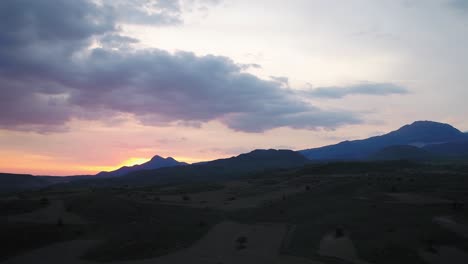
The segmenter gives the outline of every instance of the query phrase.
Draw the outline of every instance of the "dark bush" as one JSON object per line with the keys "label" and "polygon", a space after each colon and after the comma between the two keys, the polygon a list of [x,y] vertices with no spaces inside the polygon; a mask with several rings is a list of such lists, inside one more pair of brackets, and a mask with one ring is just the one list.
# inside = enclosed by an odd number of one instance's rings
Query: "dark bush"
{"label": "dark bush", "polygon": [[237,238],[236,241],[238,244],[243,244],[247,243],[247,237],[243,236],[241,236]]}
{"label": "dark bush", "polygon": [[344,230],[341,228],[339,227],[335,229],[335,238],[340,238],[344,236]]}
{"label": "dark bush", "polygon": [[50,202],[48,198],[44,197],[40,199],[40,203],[43,205],[48,205]]}
{"label": "dark bush", "polygon": [[247,238],[248,237],[242,236],[241,236],[236,239],[237,246],[235,247],[239,250],[244,249],[246,248]]}

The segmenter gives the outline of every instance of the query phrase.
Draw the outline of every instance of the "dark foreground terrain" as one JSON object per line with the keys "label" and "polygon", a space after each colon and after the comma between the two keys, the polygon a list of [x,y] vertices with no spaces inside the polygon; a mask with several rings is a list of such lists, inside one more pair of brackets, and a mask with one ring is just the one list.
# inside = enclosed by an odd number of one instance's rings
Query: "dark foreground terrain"
{"label": "dark foreground terrain", "polygon": [[420,163],[400,161],[378,161],[374,162],[342,162],[306,165],[294,168],[270,170],[229,181],[216,181],[137,187],[122,186],[104,187],[48,188],[40,190],[4,194],[0,200],[0,241],[0,261],[7,263],[97,263],[101,262],[124,263],[412,263],[468,263],[468,164],[461,162]]}

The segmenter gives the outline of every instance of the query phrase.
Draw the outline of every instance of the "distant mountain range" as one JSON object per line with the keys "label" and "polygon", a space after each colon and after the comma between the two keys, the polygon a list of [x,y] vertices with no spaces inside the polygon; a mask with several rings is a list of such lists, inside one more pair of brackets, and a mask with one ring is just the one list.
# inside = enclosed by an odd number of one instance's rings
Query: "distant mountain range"
{"label": "distant mountain range", "polygon": [[105,178],[95,177],[70,183],[69,186],[105,186],[140,185],[163,184],[183,182],[210,181],[219,181],[238,178],[267,170],[300,167],[311,162],[299,153],[291,150],[278,150],[270,149],[268,150],[257,150],[226,159],[220,159],[202,163],[183,166],[167,167],[156,169],[134,171],[120,177]]}
{"label": "distant mountain range", "polygon": [[188,164],[184,162],[180,162],[176,160],[171,157],[166,158],[156,155],[149,161],[145,163],[137,165],[131,166],[124,166],[116,170],[108,172],[101,172],[95,175],[101,177],[117,177],[125,175],[132,172],[144,170],[149,170],[162,168],[166,167],[170,167],[186,165]]}
{"label": "distant mountain range", "polygon": [[[468,141],[468,135],[447,124],[440,123],[429,121],[419,121],[406,125],[397,130],[384,135],[373,137],[367,139],[350,141],[346,141],[333,145],[299,151],[310,160],[321,161],[346,160],[365,160],[371,158],[375,154],[385,148],[393,146],[409,145],[410,146],[421,147],[426,150],[444,149],[447,154],[452,153],[454,147],[464,149],[461,145]],[[415,149],[406,148],[407,151],[414,151]]]}
{"label": "distant mountain range", "polygon": [[418,161],[441,160],[468,160],[468,135],[449,125],[430,121],[418,121],[387,134],[360,140],[346,141],[333,145],[299,151],[285,150],[257,150],[226,159],[220,159],[191,165],[177,161],[171,157],[167,158],[156,156],[146,163],[129,167],[125,166],[114,171],[108,172],[101,172],[94,176],[53,177],[11,174],[0,174],[0,192],[43,188],[48,186],[67,187],[86,187],[164,184],[182,182],[207,181],[219,181],[239,178],[262,172],[286,168],[299,168],[311,162],[386,160],[407,160]]}

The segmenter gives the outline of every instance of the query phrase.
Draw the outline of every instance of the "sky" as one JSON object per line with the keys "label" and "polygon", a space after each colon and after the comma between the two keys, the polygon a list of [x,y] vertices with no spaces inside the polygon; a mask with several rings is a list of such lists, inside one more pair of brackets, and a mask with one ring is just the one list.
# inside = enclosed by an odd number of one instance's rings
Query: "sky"
{"label": "sky", "polygon": [[0,172],[42,175],[68,175],[89,174],[144,162],[156,154],[191,163],[233,156],[259,148],[274,148],[299,150],[383,134],[417,120],[430,120],[449,123],[463,131],[468,131],[468,88],[468,0],[256,0],[1,0],[0,5]]}

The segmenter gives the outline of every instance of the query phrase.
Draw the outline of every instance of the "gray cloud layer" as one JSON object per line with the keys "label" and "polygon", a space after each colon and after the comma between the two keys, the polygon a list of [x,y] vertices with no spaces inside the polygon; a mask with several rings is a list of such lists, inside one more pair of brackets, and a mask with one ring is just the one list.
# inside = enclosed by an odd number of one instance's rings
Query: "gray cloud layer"
{"label": "gray cloud layer", "polygon": [[405,88],[394,84],[388,83],[364,83],[350,86],[340,87],[321,87],[309,90],[303,92],[304,95],[312,97],[317,97],[335,99],[343,98],[343,97],[351,95],[382,95],[401,94],[405,94],[409,91]]}
{"label": "gray cloud layer", "polygon": [[[132,17],[142,10],[133,8],[144,2],[139,0],[117,1],[115,5],[97,5],[87,1],[47,0],[36,1],[18,0],[2,0],[0,4],[0,92],[0,127],[6,129],[22,129],[38,131],[51,131],[63,129],[65,124],[73,118],[107,120],[121,113],[131,114],[144,123],[150,125],[166,125],[172,123],[196,125],[213,120],[218,120],[236,131],[259,132],[278,127],[288,126],[294,128],[314,129],[319,127],[332,128],[342,125],[362,122],[354,113],[322,110],[307,103],[296,93],[284,87],[278,80],[264,80],[243,71],[245,65],[237,64],[227,57],[213,56],[197,56],[189,52],[170,53],[155,49],[134,50],[130,45],[138,40],[120,35],[118,24],[120,20],[142,23],[154,23],[160,25],[181,23],[179,2],[161,0],[152,2],[148,8],[156,11],[138,18],[146,21],[135,21]],[[368,93],[374,88],[350,87],[346,93]],[[336,89],[331,87],[327,97],[341,97]],[[128,13],[120,13],[115,11],[120,4],[128,8]],[[97,40],[103,45],[99,48],[89,49],[90,44]],[[328,94],[324,91],[312,91],[315,96]]]}
{"label": "gray cloud layer", "polygon": [[468,1],[466,0],[451,0],[450,3],[452,6],[452,7],[463,10],[464,11],[468,10]]}

